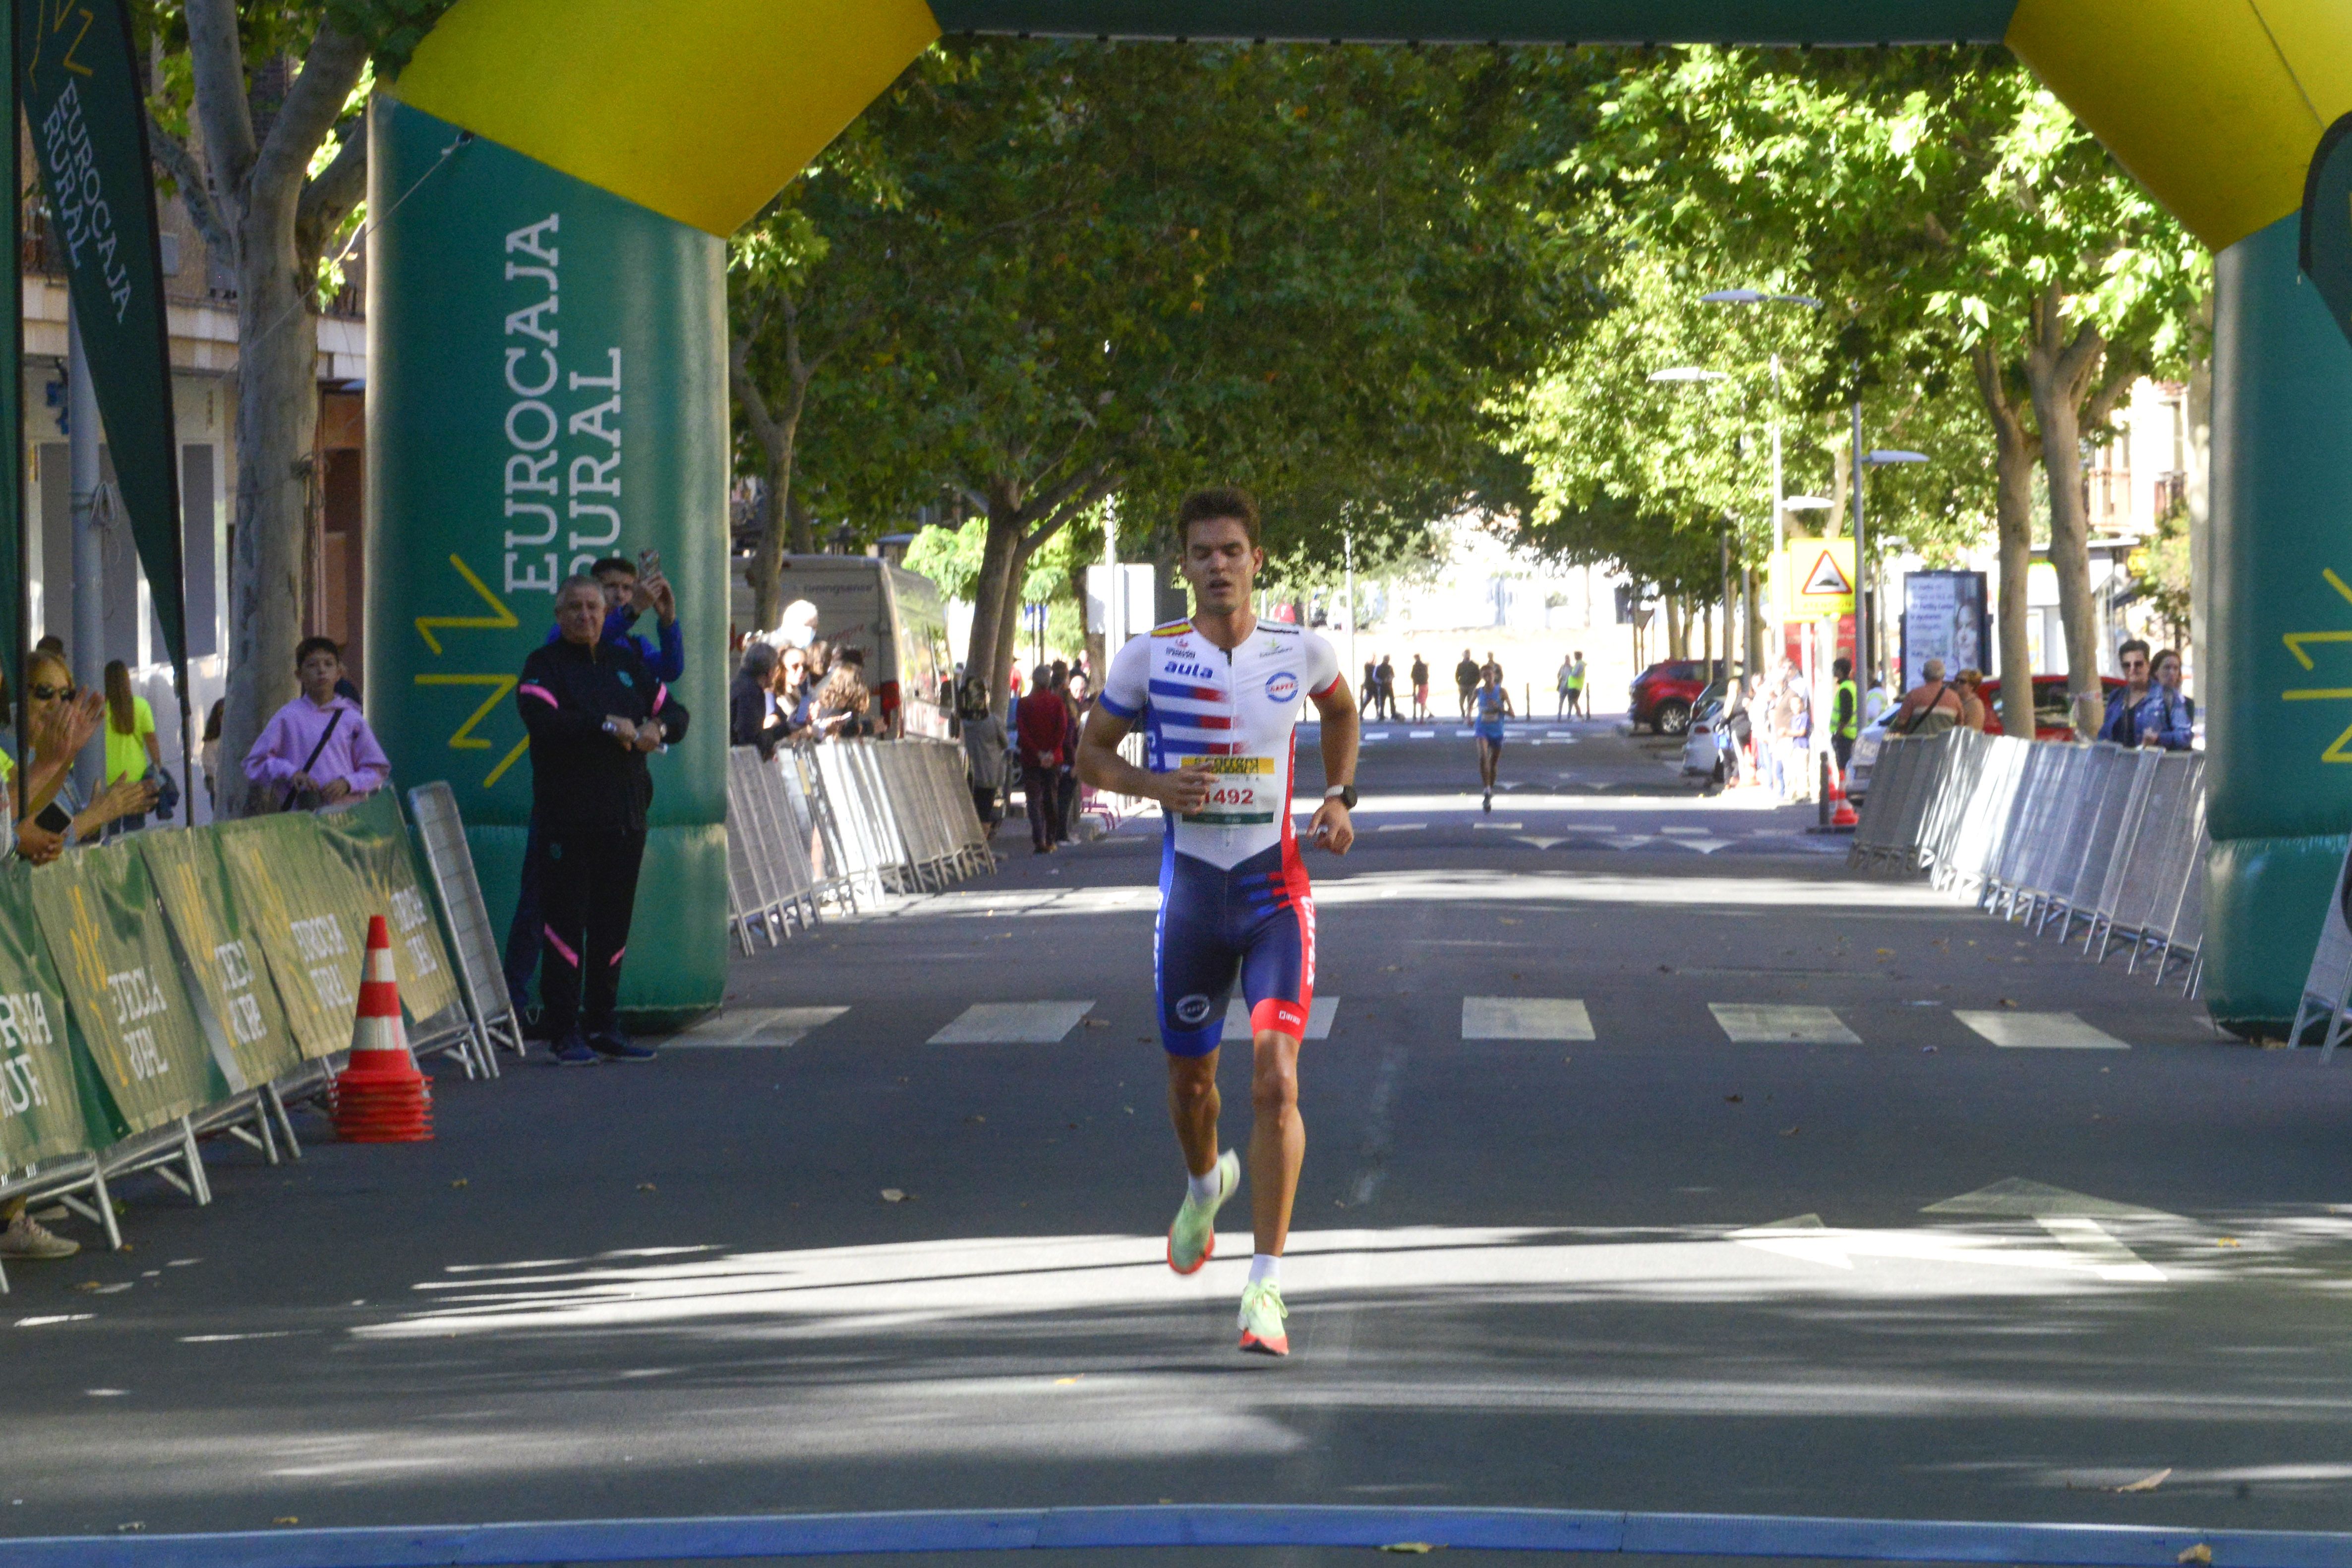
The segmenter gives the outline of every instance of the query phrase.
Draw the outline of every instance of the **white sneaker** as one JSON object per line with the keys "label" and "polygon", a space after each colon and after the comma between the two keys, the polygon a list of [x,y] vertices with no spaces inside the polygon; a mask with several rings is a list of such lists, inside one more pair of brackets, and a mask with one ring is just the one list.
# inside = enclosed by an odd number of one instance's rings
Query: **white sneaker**
{"label": "white sneaker", "polygon": [[72,1256],[80,1250],[79,1243],[56,1235],[24,1213],[20,1213],[0,1234],[0,1257],[17,1259],[55,1260]]}

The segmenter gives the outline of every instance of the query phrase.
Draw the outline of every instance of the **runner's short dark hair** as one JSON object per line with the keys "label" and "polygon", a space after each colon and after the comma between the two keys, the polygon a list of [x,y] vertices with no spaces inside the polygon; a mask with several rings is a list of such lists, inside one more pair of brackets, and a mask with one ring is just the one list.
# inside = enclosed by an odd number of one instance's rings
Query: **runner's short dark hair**
{"label": "runner's short dark hair", "polygon": [[298,645],[296,652],[296,662],[298,668],[315,652],[323,651],[332,653],[340,663],[342,657],[342,649],[333,639],[321,635],[306,637]]}
{"label": "runner's short dark hair", "polygon": [[1253,549],[1261,547],[1259,508],[1254,497],[1240,487],[1221,486],[1198,489],[1189,494],[1181,501],[1176,522],[1181,544],[1189,542],[1189,528],[1194,523],[1206,520],[1232,520],[1241,525]]}
{"label": "runner's short dark hair", "polygon": [[602,575],[609,570],[620,570],[634,578],[640,575],[638,565],[626,558],[615,556],[598,559],[592,566],[589,575],[601,580]]}

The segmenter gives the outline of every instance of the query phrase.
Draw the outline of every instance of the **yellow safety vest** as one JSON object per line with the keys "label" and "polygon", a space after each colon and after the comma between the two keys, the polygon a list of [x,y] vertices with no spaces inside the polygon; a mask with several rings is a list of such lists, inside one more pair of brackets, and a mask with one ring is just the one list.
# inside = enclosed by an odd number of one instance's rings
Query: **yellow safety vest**
{"label": "yellow safety vest", "polygon": [[1857,685],[1852,679],[1838,683],[1835,691],[1840,700],[1837,710],[1846,716],[1834,727],[1833,735],[1850,740],[1857,737],[1860,716],[1860,702]]}

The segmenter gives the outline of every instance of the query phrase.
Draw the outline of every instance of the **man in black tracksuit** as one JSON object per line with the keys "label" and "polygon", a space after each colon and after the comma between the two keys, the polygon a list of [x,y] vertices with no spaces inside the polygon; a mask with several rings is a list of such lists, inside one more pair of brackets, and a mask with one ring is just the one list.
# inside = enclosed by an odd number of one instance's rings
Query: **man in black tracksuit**
{"label": "man in black tracksuit", "polygon": [[646,756],[685,734],[689,716],[626,639],[602,642],[605,613],[603,591],[593,578],[574,577],[564,583],[556,599],[559,638],[531,652],[523,667],[516,700],[530,737],[544,940],[540,982],[546,1019],[557,1061],[565,1065],[650,1059],[656,1052],[628,1040],[615,1012],[620,968],[629,931],[652,792]]}

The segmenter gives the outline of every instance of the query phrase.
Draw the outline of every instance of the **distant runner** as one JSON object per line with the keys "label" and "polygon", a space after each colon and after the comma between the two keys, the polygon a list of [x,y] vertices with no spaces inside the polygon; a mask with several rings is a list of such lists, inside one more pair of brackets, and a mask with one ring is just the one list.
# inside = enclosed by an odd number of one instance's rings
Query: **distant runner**
{"label": "distant runner", "polygon": [[1505,719],[1514,713],[1507,690],[1502,687],[1500,667],[1490,662],[1484,669],[1481,682],[1472,692],[1470,701],[1484,795],[1483,810],[1491,812],[1497,769],[1505,736]]}
{"label": "distant runner", "polygon": [[[1188,1173],[1188,1190],[1168,1235],[1168,1264],[1181,1275],[1196,1271],[1214,1253],[1214,1215],[1241,1182],[1241,1162],[1232,1151],[1219,1152],[1216,1073],[1224,1015],[1237,972],[1248,1007],[1254,1053],[1251,1177],[1255,1251],[1240,1306],[1240,1350],[1278,1356],[1288,1351],[1279,1274],[1306,1140],[1297,1107],[1297,1058],[1311,1005],[1316,948],[1316,910],[1292,829],[1293,729],[1301,693],[1317,707],[1327,793],[1310,825],[1311,840],[1342,855],[1351,845],[1360,718],[1330,644],[1311,630],[1259,620],[1250,609],[1254,575],[1265,566],[1255,501],[1238,489],[1206,489],[1185,497],[1177,517],[1181,570],[1194,594],[1193,618],[1159,627],[1118,650],[1079,746],[1078,777],[1097,789],[1159,800],[1167,811],[1155,955],[1156,1002],[1169,1068],[1171,1113]],[[1139,722],[1147,735],[1148,768],[1125,761],[1117,747]]]}
{"label": "distant runner", "polygon": [[1461,717],[1466,720],[1470,716],[1471,696],[1479,681],[1481,666],[1472,656],[1469,649],[1465,648],[1455,670]]}

